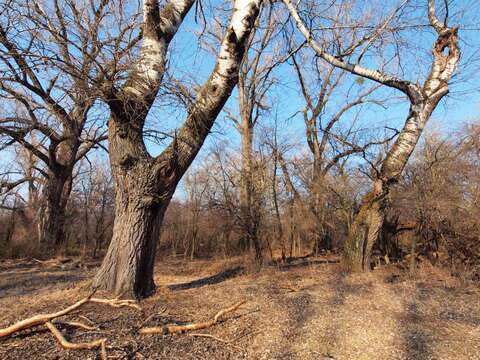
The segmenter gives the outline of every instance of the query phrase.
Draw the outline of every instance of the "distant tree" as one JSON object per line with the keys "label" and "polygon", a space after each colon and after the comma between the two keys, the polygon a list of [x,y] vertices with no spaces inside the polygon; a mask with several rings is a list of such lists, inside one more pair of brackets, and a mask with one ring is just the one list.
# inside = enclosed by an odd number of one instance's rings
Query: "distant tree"
{"label": "distant tree", "polygon": [[[38,210],[38,239],[40,244],[49,248],[56,247],[62,242],[65,211],[72,187],[72,172],[79,160],[106,138],[106,130],[98,119],[99,115],[93,111],[101,89],[100,85],[104,80],[118,77],[123,66],[121,61],[138,40],[132,32],[135,28],[135,16],[128,18],[121,3],[114,5],[105,0],[87,2],[74,0],[45,1],[41,0],[7,0],[0,5],[0,95],[3,107],[0,116],[0,140],[3,148],[16,143],[36,159],[34,169],[36,176],[8,177],[0,185],[3,193],[23,184],[41,189]],[[118,32],[108,32],[108,26],[117,26]]]}

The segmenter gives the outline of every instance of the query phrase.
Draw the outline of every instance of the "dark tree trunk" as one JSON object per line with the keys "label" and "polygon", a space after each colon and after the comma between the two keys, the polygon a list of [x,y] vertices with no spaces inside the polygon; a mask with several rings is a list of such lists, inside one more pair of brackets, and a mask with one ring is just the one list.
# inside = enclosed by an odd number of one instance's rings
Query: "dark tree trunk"
{"label": "dark tree trunk", "polygon": [[142,199],[148,190],[145,185],[140,186],[136,183],[133,194],[128,192],[132,187],[124,187],[117,182],[116,199],[117,207],[115,213],[115,219],[112,239],[106,255],[100,269],[93,280],[93,288],[98,288],[109,292],[117,296],[132,298],[143,298],[151,295],[155,290],[153,274],[156,247],[159,237],[162,220],[170,199],[154,204],[143,204]]}
{"label": "dark tree trunk", "polygon": [[344,245],[343,260],[343,265],[348,269],[355,272],[361,271],[370,270],[370,259],[373,246],[377,239],[380,233],[384,223],[386,198],[389,188],[377,180],[375,183],[375,190],[364,196],[359,212],[355,218],[352,225],[349,230],[349,233]]}
{"label": "dark tree trunk", "polygon": [[[175,156],[165,151],[162,158],[152,158],[145,150],[142,138],[132,129],[124,129],[114,117],[118,116],[125,117],[125,113],[113,113],[109,125],[110,160],[115,188],[115,215],[112,239],[103,262],[92,283],[92,288],[106,291],[118,297],[137,298],[144,298],[150,296],[155,290],[153,278],[153,272],[156,248],[164,215],[179,179],[175,174]],[[121,136],[116,135],[121,131],[127,131]]]}

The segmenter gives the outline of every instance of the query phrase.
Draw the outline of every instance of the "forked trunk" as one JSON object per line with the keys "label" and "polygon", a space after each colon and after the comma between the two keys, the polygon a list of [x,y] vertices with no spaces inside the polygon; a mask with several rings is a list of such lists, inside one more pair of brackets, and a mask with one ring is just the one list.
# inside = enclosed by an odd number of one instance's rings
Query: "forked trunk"
{"label": "forked trunk", "polygon": [[172,141],[159,156],[153,157],[148,153],[143,138],[143,129],[147,115],[157,95],[164,73],[168,45],[194,2],[193,0],[178,0],[167,2],[161,11],[158,0],[144,0],[144,19],[141,52],[139,62],[131,72],[121,90],[106,87],[106,96],[111,112],[109,124],[109,153],[115,187],[116,218],[114,223],[113,236],[106,256],[92,283],[93,289],[102,289],[121,297],[141,298],[149,296],[154,291],[153,272],[156,246],[164,214],[178,183],[196,156],[238,80],[238,68],[245,51],[245,45],[249,37],[259,11],[260,0],[235,1],[231,22],[226,31],[213,72],[197,93],[195,101],[189,108],[186,120]]}

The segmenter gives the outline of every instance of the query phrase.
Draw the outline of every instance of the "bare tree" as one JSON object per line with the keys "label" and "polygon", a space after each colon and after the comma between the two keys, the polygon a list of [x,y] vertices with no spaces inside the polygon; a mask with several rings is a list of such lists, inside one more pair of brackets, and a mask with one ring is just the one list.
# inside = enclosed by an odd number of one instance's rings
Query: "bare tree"
{"label": "bare tree", "polygon": [[[0,8],[0,95],[5,105],[0,118],[0,132],[5,146],[15,143],[19,144],[40,162],[35,168],[39,176],[35,180],[30,176],[11,179],[2,183],[2,191],[8,191],[19,185],[35,181],[42,189],[41,202],[38,211],[38,235],[40,244],[51,247],[62,243],[65,209],[72,189],[72,172],[77,162],[101,141],[106,139],[105,129],[93,113],[95,102],[100,93],[98,84],[106,78],[114,78],[121,73],[121,59],[137,41],[133,39],[127,44],[125,40],[131,38],[135,22],[135,13],[128,23],[120,14],[125,10],[121,6],[116,8],[106,0],[91,1],[63,0],[48,1],[36,0],[7,0]],[[105,28],[114,24],[118,25],[118,33],[110,33]]]}
{"label": "bare tree", "polygon": [[[329,234],[335,231],[329,222],[325,220],[325,211],[322,210],[322,206],[332,184],[326,176],[337,167],[342,172],[349,158],[354,154],[365,155],[370,148],[389,142],[393,137],[375,141],[366,139],[368,129],[358,124],[364,105],[373,104],[384,107],[385,100],[376,99],[371,96],[381,85],[376,85],[366,89],[355,81],[344,96],[341,92],[342,81],[346,73],[343,69],[336,73],[336,67],[327,64],[326,68],[315,59],[313,69],[308,68],[297,60],[297,56],[292,57],[294,67],[305,103],[305,107],[301,112],[305,124],[307,144],[313,158],[311,176],[308,180],[308,185],[311,195],[308,203],[308,207],[316,219],[315,240],[314,251],[318,252],[321,248],[329,247]],[[340,106],[333,105],[331,100],[333,97],[337,103],[340,96],[345,99]],[[357,94],[353,96],[349,94],[356,85],[359,89]],[[315,74],[315,78],[309,81],[308,72]],[[344,118],[353,113],[352,120],[346,121]],[[313,86],[308,83],[313,82]]]}
{"label": "bare tree", "polygon": [[143,137],[145,120],[157,95],[165,71],[166,57],[168,46],[195,0],[177,0],[166,3],[161,10],[158,0],[145,0],[143,6],[142,44],[139,59],[135,67],[131,70],[125,83],[119,89],[109,82],[104,84],[104,98],[110,108],[109,135],[110,159],[115,187],[115,220],[112,240],[103,262],[93,281],[93,287],[109,291],[116,295],[141,298],[148,296],[154,292],[153,270],[157,243],[164,214],[178,183],[198,153],[216,118],[237,82],[239,66],[261,5],[262,0],[235,0],[231,20],[225,32],[215,67],[206,83],[198,90],[194,103],[188,108],[186,120],[172,141],[160,155],[153,157],[147,151]]}
{"label": "bare tree", "polygon": [[264,14],[265,20],[247,45],[249,50],[245,55],[240,69],[238,87],[238,101],[239,107],[238,116],[228,111],[229,118],[233,120],[241,138],[241,157],[240,210],[239,220],[242,232],[241,241],[243,248],[254,247],[256,261],[261,262],[263,257],[263,245],[259,237],[259,227],[261,222],[260,195],[255,187],[256,181],[256,175],[254,170],[255,128],[262,114],[269,109],[267,102],[267,93],[276,81],[272,73],[274,68],[282,62],[278,53],[278,30],[279,14],[274,4],[267,5]]}
{"label": "bare tree", "polygon": [[[404,1],[370,36],[365,38],[355,47],[350,47],[348,51],[333,55],[325,50],[315,39],[311,31],[306,27],[297,10],[290,0],[283,0],[293,18],[298,28],[317,55],[332,65],[381,84],[399,90],[408,97],[410,104],[409,114],[406,119],[404,127],[382,161],[380,170],[374,172],[374,189],[364,197],[360,211],[356,217],[348,238],[345,243],[343,260],[345,265],[352,270],[364,270],[369,268],[371,251],[384,222],[386,201],[392,184],[397,182],[422,133],[424,127],[439,102],[449,91],[448,84],[458,64],[460,57],[460,53],[457,36],[458,26],[449,27],[446,19],[442,24],[436,15],[434,0],[428,0],[428,18],[430,24],[438,35],[432,50],[433,58],[428,76],[423,85],[389,75],[384,72],[363,67],[360,63],[366,51],[385,30],[392,18],[409,1]],[[350,62],[343,59],[352,58],[354,51],[358,50],[356,62]]]}

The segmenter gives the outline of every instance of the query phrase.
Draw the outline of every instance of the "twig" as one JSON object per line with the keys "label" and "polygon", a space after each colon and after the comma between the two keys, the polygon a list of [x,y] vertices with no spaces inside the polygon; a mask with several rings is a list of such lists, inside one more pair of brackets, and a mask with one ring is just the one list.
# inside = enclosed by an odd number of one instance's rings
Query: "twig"
{"label": "twig", "polygon": [[87,330],[98,330],[98,328],[93,326],[89,326],[79,322],[69,321],[67,321],[57,320],[56,319],[52,321],[52,323],[57,324],[66,325],[70,326],[77,327]]}
{"label": "twig", "polygon": [[94,324],[94,322],[87,317],[83,315],[78,315],[78,317],[82,318],[88,321],[89,323]]}
{"label": "twig", "polygon": [[243,338],[247,336],[254,335],[258,334],[264,331],[262,328],[261,330],[251,331],[241,335],[237,337],[230,341],[233,342],[231,343],[236,342]]}
{"label": "twig", "polygon": [[297,292],[301,290],[302,289],[299,289],[291,287],[286,286],[282,286],[278,288],[281,288],[279,289],[290,290],[292,292]]}

